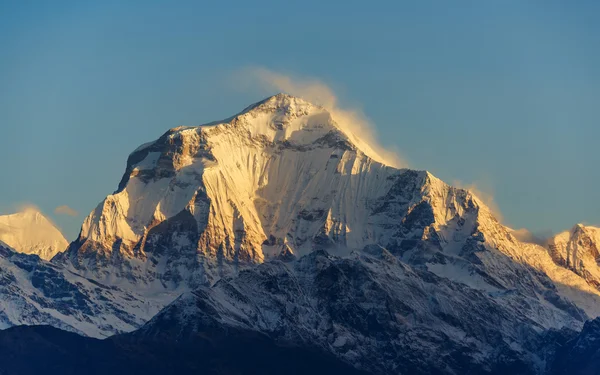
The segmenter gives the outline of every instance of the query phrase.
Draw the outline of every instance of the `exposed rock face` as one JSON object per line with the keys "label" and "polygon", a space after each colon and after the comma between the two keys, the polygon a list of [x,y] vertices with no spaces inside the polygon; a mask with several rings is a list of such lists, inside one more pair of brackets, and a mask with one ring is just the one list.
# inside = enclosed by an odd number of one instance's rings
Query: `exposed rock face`
{"label": "exposed rock face", "polygon": [[550,254],[556,263],[573,271],[582,277],[589,283],[596,288],[600,288],[600,229],[594,227],[577,224],[570,231],[566,231],[555,236],[549,240],[548,246]]}
{"label": "exposed rock face", "polygon": [[66,250],[68,243],[60,231],[55,227],[53,223],[37,210],[32,208],[27,208],[20,212],[13,214],[0,216],[0,240],[17,251],[21,253],[38,255],[42,259],[49,260],[59,252]]}

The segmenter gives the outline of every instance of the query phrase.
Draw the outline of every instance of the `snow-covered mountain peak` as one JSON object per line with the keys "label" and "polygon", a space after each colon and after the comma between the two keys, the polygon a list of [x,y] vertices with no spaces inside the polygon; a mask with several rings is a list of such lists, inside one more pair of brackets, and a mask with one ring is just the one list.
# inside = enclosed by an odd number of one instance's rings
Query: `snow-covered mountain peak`
{"label": "snow-covered mountain peak", "polygon": [[48,260],[58,253],[66,249],[69,244],[57,227],[38,210],[32,207],[27,207],[21,211],[13,214],[0,216],[0,240],[19,252],[29,254],[35,254],[44,259]]}
{"label": "snow-covered mountain peak", "polygon": [[[336,121],[330,111],[299,98],[284,94],[278,94],[255,104],[229,119],[195,127],[172,128],[157,140],[140,146],[129,156],[125,173],[115,193],[109,196],[84,221],[80,237],[71,247],[70,256],[79,268],[94,269],[97,261],[106,262],[117,249],[121,257],[146,259],[156,246],[185,249],[194,260],[197,252],[234,261],[262,261],[266,258],[290,252],[299,256],[314,248],[338,244],[342,247],[362,248],[364,240],[375,241],[367,226],[370,207],[377,198],[385,194],[403,171],[385,165],[370,157],[368,148],[357,147],[343,127],[342,121]],[[170,234],[166,244],[166,226],[178,225],[180,237]],[[422,182],[422,174],[413,176]],[[87,258],[88,266],[80,262]]]}
{"label": "snow-covered mountain peak", "polygon": [[572,270],[576,273],[581,276],[590,284],[600,289],[600,267],[598,263],[600,259],[600,228],[598,228],[578,223],[569,230],[560,233],[549,239],[548,244],[549,252],[556,263]]}

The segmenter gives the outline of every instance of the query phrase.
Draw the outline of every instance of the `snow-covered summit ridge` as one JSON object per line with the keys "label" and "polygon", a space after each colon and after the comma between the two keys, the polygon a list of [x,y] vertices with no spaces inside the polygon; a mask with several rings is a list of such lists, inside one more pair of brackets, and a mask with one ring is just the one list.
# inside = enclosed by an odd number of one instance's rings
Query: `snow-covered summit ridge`
{"label": "snow-covered summit ridge", "polygon": [[58,228],[37,209],[32,207],[27,207],[22,210],[13,214],[0,216],[0,240],[19,252],[27,254],[35,254],[44,259],[48,260],[58,253],[65,250],[69,244]]}
{"label": "snow-covered summit ridge", "polygon": [[324,108],[310,103],[299,98],[284,94],[277,94],[251,106],[232,118],[228,123],[233,127],[245,132],[252,138],[264,138],[270,142],[283,142],[287,141],[295,145],[309,145],[330,133],[334,133],[342,139],[344,135],[329,112]]}
{"label": "snow-covered summit ridge", "polygon": [[[250,137],[259,138],[272,142],[286,142],[298,146],[309,145],[317,141],[323,141],[322,137],[338,138],[341,142],[346,142],[348,147],[353,147],[375,160],[385,164],[390,164],[380,151],[363,139],[349,123],[353,121],[348,115],[337,110],[312,103],[302,98],[283,93],[279,93],[249,106],[237,114],[233,116],[220,121],[215,121],[198,126],[181,126],[170,129],[167,133],[188,132],[193,129],[199,132],[206,131],[225,126],[244,132]],[[137,148],[133,153],[143,150],[154,145],[156,142],[148,142]]]}

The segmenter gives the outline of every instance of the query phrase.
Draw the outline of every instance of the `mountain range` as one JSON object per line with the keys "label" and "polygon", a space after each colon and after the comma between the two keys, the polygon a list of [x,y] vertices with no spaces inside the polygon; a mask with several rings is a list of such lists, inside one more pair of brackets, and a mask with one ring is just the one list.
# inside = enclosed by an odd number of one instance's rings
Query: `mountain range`
{"label": "mountain range", "polygon": [[[477,196],[468,190],[452,187],[425,171],[394,168],[331,111],[291,95],[279,94],[254,104],[232,117],[202,126],[172,128],[155,141],[140,146],[129,155],[124,175],[118,185],[84,220],[79,236],[63,251],[41,251],[21,241],[0,245],[0,326],[12,327],[0,333],[3,358],[17,358],[6,373],[34,373],[45,364],[60,373],[79,373],[85,365],[122,374],[134,367],[148,373],[165,373],[170,366],[179,366],[177,373],[279,373],[284,366],[300,373],[443,374],[535,374],[586,373],[598,363],[594,340],[599,333],[596,317],[600,316],[599,228],[581,225],[550,238],[545,245],[520,241]],[[37,362],[23,364],[29,352],[43,353]],[[74,350],[79,354],[73,363],[64,354]]]}

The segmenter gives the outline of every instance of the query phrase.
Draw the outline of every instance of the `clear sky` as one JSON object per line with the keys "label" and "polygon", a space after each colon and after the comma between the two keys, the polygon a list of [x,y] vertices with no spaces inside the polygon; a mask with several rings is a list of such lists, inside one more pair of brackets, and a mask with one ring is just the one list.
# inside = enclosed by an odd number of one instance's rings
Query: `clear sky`
{"label": "clear sky", "polygon": [[[71,241],[76,237],[83,218],[118,185],[128,154],[140,144],[155,139],[169,128],[180,125],[196,125],[227,117],[270,93],[236,82],[247,67],[262,67],[292,76],[317,78],[335,90],[342,106],[359,107],[374,122],[382,144],[396,148],[414,169],[427,169],[449,183],[473,184],[493,197],[508,225],[540,232],[565,230],[580,221],[600,225],[600,21],[600,2],[594,1],[322,1],[94,1],[0,1],[0,213],[9,213],[21,204],[34,204],[56,221]],[[76,216],[54,213],[55,208],[64,204],[78,212]]]}

